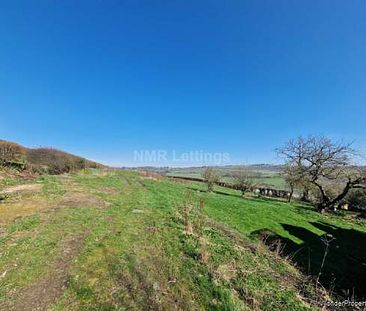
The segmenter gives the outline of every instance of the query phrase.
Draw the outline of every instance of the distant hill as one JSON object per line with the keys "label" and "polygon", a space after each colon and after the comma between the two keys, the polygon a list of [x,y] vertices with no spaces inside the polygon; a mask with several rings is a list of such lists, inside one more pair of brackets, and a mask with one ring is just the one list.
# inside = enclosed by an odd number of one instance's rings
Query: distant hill
{"label": "distant hill", "polygon": [[88,168],[93,168],[102,167],[102,165],[79,156],[75,155],[59,150],[52,148],[27,148],[16,143],[3,140],[0,140],[0,165],[4,166],[13,167],[21,170],[26,169],[38,173],[58,174]]}

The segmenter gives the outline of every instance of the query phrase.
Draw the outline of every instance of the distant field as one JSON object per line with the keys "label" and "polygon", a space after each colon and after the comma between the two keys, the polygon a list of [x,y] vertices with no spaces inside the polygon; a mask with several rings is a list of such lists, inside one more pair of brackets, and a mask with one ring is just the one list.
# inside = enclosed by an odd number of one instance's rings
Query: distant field
{"label": "distant field", "polygon": [[[288,189],[288,187],[278,171],[274,171],[254,168],[249,170],[261,176],[257,179],[257,183],[261,185],[268,185],[273,187],[277,189],[284,190]],[[178,169],[173,169],[169,170],[166,174],[167,176],[188,177],[197,178],[201,178],[203,169],[199,168],[194,169],[190,168],[188,169],[180,168]],[[233,182],[234,181],[232,177],[228,176],[233,173],[238,169],[228,168],[222,168],[217,170],[219,170],[222,176],[221,181]]]}

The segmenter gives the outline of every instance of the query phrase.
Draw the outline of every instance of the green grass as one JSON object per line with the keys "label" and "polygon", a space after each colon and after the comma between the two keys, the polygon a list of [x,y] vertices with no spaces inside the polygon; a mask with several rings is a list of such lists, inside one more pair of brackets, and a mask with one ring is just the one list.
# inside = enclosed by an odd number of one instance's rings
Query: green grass
{"label": "green grass", "polygon": [[[271,172],[265,171],[260,173],[260,178],[256,179],[256,183],[263,185],[267,185],[275,188],[276,189],[284,190],[289,189],[285,181],[278,172]],[[191,171],[188,169],[186,170],[182,169],[177,170],[173,170],[166,174],[169,176],[183,177],[198,178],[202,178],[201,172],[197,170]],[[235,182],[234,178],[224,175],[232,171],[226,172],[223,168],[222,171],[223,177],[219,180],[231,183]],[[256,171],[252,171],[255,173]]]}
{"label": "green grass", "polygon": [[[48,291],[45,280],[61,283],[59,293],[50,301],[42,295],[42,291],[37,291],[30,297],[54,310],[169,310],[176,308],[183,310],[299,310],[317,309],[316,305],[309,307],[300,299],[298,287],[304,287],[304,279],[297,269],[277,255],[269,251],[258,241],[255,233],[265,228],[298,246],[307,241],[285,228],[284,224],[296,226],[319,236],[325,231],[313,225],[312,222],[332,224],[338,228],[363,230],[361,223],[350,223],[335,216],[322,216],[300,205],[292,205],[273,200],[256,198],[242,199],[236,191],[218,187],[215,193],[206,193],[203,183],[184,183],[148,180],[128,171],[103,172],[87,170],[83,173],[57,177],[47,176],[37,181],[43,184],[43,192],[39,197],[40,203],[46,200],[49,205],[48,209],[35,210],[33,215],[18,219],[2,228],[0,275],[6,272],[0,280],[0,303],[11,307],[24,302],[24,297],[15,295],[14,291],[32,293],[32,286],[45,287],[45,297]],[[62,204],[63,196],[70,194],[83,194],[78,201]],[[107,202],[100,206],[88,204],[88,196]],[[192,224],[194,235],[187,234],[187,221]],[[307,288],[307,293],[313,296],[314,290],[310,284]],[[204,200],[205,206],[202,213],[199,206],[200,200]],[[192,209],[190,213],[186,213],[187,208]]]}
{"label": "green grass", "polygon": [[[235,191],[217,187],[216,193],[204,194],[207,215],[239,231],[255,241],[262,232],[269,232],[277,237],[285,247],[284,252],[288,255],[296,254],[292,260],[305,272],[316,276],[319,272],[324,253],[325,246],[321,239],[324,234],[332,234],[335,239],[330,246],[329,254],[322,272],[321,279],[326,287],[333,286],[337,294],[343,294],[346,289],[358,296],[366,294],[362,284],[366,274],[365,264],[366,258],[366,250],[363,246],[366,242],[366,232],[365,221],[356,219],[348,219],[340,215],[322,215],[314,211],[312,207],[299,204],[293,204],[267,198],[251,197],[243,199]],[[202,184],[192,183],[190,188],[202,191],[206,187]]]}
{"label": "green grass", "polygon": [[8,231],[10,233],[12,233],[20,231],[24,231],[33,229],[39,225],[40,223],[40,219],[39,214],[35,214],[33,215],[28,217],[24,217],[15,221],[15,222],[10,225],[9,224]]}

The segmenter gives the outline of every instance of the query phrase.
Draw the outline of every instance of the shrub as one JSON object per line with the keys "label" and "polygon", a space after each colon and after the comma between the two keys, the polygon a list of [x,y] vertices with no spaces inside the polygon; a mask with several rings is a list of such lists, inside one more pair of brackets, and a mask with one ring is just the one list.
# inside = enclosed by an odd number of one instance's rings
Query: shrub
{"label": "shrub", "polygon": [[208,192],[212,192],[213,190],[214,184],[220,181],[220,175],[218,171],[213,168],[209,167],[202,172],[202,176],[203,180],[207,183],[208,191]]}
{"label": "shrub", "polygon": [[25,151],[24,150],[21,146],[15,143],[0,140],[0,165],[7,166],[14,166],[13,164],[15,163],[24,162]]}
{"label": "shrub", "polygon": [[344,203],[348,204],[350,209],[354,209],[358,210],[361,209],[366,210],[366,190],[364,189],[354,189],[350,191],[346,198]]}
{"label": "shrub", "polygon": [[34,168],[34,170],[47,171],[47,173],[55,175],[59,174],[66,173],[91,167],[98,168],[98,164],[87,160],[83,158],[66,153],[52,148],[40,148],[36,149],[29,149],[27,152],[27,158]]}
{"label": "shrub", "polygon": [[242,197],[244,197],[246,192],[251,191],[254,189],[257,183],[256,182],[258,175],[254,173],[244,169],[243,169],[233,173],[232,177],[234,178],[235,184],[237,189],[241,191],[242,195]]}

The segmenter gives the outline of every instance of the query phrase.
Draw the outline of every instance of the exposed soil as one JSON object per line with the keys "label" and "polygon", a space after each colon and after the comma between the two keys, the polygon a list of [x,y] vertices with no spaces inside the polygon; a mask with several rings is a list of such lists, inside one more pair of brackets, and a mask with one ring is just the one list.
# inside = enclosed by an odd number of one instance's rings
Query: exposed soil
{"label": "exposed soil", "polygon": [[48,201],[40,199],[39,197],[35,198],[31,197],[26,200],[18,200],[14,202],[7,202],[5,199],[5,202],[0,204],[0,211],[1,215],[0,222],[0,226],[8,224],[14,222],[18,218],[22,217],[26,217],[38,212],[45,211],[51,209],[53,205],[48,202]]}
{"label": "exposed soil", "polygon": [[63,241],[62,251],[60,256],[50,265],[50,273],[36,281],[30,286],[20,289],[14,294],[13,305],[4,308],[0,306],[1,310],[21,311],[40,310],[47,310],[50,305],[61,295],[67,284],[70,270],[73,259],[80,254],[83,248],[83,243],[87,234],[85,233],[78,236],[69,237]]}
{"label": "exposed soil", "polygon": [[224,264],[219,266],[215,272],[216,275],[221,279],[227,282],[228,282],[236,277],[237,271],[234,264]]}
{"label": "exposed soil", "polygon": [[103,200],[91,194],[84,193],[80,192],[69,192],[65,194],[63,198],[59,203],[60,206],[75,207],[91,207],[104,208],[108,206],[109,204]]}
{"label": "exposed soil", "polygon": [[38,184],[25,184],[23,185],[19,185],[11,187],[8,187],[4,189],[0,192],[0,194],[8,194],[24,192],[40,192],[42,188],[42,185]]}
{"label": "exposed soil", "polygon": [[121,191],[113,187],[103,187],[99,189],[98,190],[104,193],[111,194],[119,194],[120,192]]}

